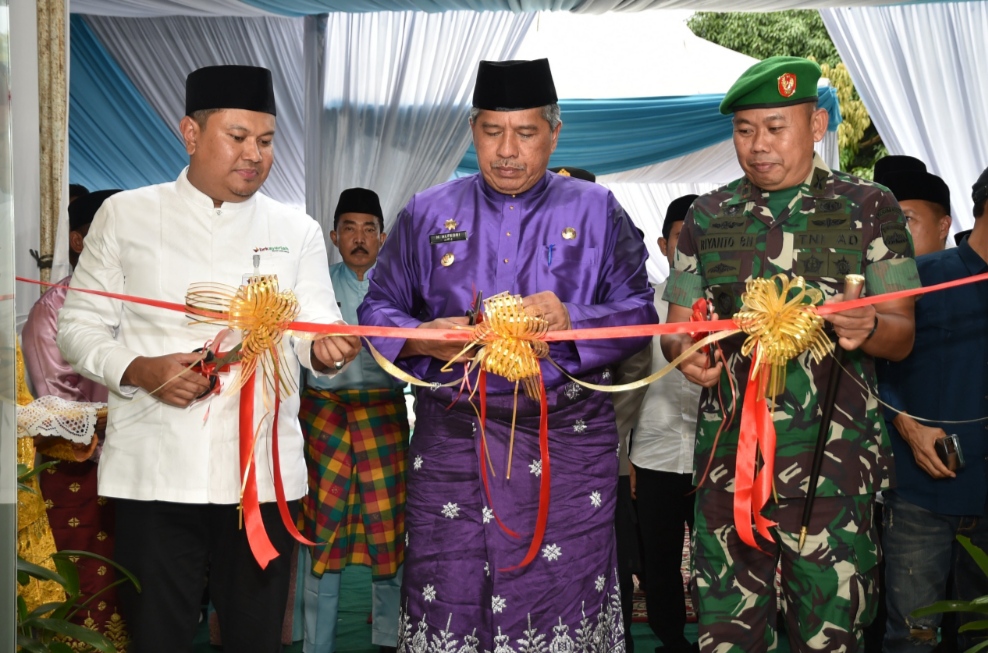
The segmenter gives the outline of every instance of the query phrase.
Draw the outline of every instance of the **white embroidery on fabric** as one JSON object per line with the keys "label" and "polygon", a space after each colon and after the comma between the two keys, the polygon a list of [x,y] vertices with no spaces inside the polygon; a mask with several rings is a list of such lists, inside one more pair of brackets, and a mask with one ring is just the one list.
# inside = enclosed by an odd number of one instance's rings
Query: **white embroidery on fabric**
{"label": "white embroidery on fabric", "polygon": [[579,419],[574,422],[573,429],[574,433],[581,433],[585,432],[587,427],[583,419]]}
{"label": "white embroidery on fabric", "polygon": [[449,502],[443,506],[442,511],[443,516],[452,519],[458,517],[460,508],[457,503]]}
{"label": "white embroidery on fabric", "polygon": [[485,506],[482,510],[482,520],[484,524],[488,523],[494,518],[494,514],[492,509]]}
{"label": "white embroidery on fabric", "polygon": [[422,591],[423,596],[423,600],[427,602],[431,602],[435,600],[436,596],[436,591],[433,585],[427,584]]}
{"label": "white embroidery on fabric", "polygon": [[529,467],[530,472],[537,477],[540,477],[542,472],[542,460],[533,460]]}
{"label": "white embroidery on fabric", "polygon": [[553,562],[557,560],[561,555],[561,548],[556,544],[550,544],[545,546],[542,550],[543,557],[548,561]]}
{"label": "white embroidery on fabric", "polygon": [[[516,641],[517,647],[512,647],[510,633],[505,633],[499,625],[493,639],[493,651],[483,649],[475,627],[470,634],[463,635],[463,644],[458,647],[458,640],[452,628],[452,613],[448,613],[445,629],[436,624],[437,631],[431,632],[424,613],[418,623],[414,633],[408,610],[408,600],[400,607],[399,614],[397,653],[478,653],[482,650],[486,653],[625,653],[624,633],[619,588],[616,582],[598,606],[596,620],[588,617],[586,601],[581,602],[581,619],[574,632],[575,638],[570,635],[570,627],[559,616],[557,624],[552,627],[552,641],[547,643],[548,632],[540,632],[539,626],[533,626],[531,613],[527,615],[528,626]],[[494,615],[507,611],[507,600],[498,595],[491,598],[491,610]],[[604,575],[599,575],[594,583],[598,591],[604,591],[607,581]],[[423,598],[427,597],[427,590],[435,590],[428,584],[423,591]],[[489,574],[489,565],[485,563],[485,571]],[[617,573],[615,569],[613,575],[616,580]]]}
{"label": "white embroidery on fabric", "polygon": [[423,460],[421,456],[417,455],[414,459],[413,464],[413,468],[416,472],[421,469],[423,464]]}
{"label": "white embroidery on fabric", "polygon": [[602,499],[601,495],[599,491],[593,491],[590,496],[590,501],[593,507],[597,508],[602,505]]}
{"label": "white embroidery on fabric", "polygon": [[569,625],[564,625],[560,616],[558,625],[553,627],[554,635],[553,639],[549,647],[549,653],[574,653],[574,644],[573,639],[568,635]]}
{"label": "white embroidery on fabric", "polygon": [[517,640],[518,648],[518,653],[547,653],[547,646],[545,641],[546,633],[538,633],[538,629],[532,627],[531,620],[531,616],[529,613],[528,618],[528,628],[523,633],[524,637]]}
{"label": "white embroidery on fabric", "polygon": [[510,644],[510,636],[501,634],[501,629],[499,626],[498,630],[498,634],[494,639],[495,646],[494,653],[515,653]]}

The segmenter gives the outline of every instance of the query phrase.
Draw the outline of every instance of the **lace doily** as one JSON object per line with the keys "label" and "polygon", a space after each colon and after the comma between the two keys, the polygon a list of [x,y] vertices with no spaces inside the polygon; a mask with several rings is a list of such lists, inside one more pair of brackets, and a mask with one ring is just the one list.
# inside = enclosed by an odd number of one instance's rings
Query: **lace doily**
{"label": "lace doily", "polygon": [[58,437],[69,441],[86,445],[91,443],[100,412],[106,410],[106,404],[96,403],[71,402],[49,394],[36,400],[27,405],[17,407],[17,420],[18,430],[32,436]]}

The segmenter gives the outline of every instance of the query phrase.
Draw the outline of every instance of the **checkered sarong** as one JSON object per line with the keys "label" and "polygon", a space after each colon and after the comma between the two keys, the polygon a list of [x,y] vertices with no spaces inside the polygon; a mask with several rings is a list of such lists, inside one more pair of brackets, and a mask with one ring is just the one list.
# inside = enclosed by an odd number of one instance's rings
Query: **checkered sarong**
{"label": "checkered sarong", "polygon": [[402,390],[343,390],[335,392],[310,388],[302,394],[299,416],[306,438],[305,453],[308,471],[308,494],[302,499],[304,534],[317,544],[312,551],[312,574],[321,577],[324,572],[339,572],[348,564],[370,566],[375,579],[393,576],[404,559],[404,547],[406,484],[405,471],[409,432],[406,404]]}

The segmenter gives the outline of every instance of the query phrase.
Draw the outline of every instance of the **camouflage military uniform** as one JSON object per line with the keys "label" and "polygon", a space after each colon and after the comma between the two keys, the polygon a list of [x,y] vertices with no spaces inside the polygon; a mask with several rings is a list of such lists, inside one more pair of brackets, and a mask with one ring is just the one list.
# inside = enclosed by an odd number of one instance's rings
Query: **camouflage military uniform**
{"label": "camouflage military uniform", "polygon": [[[836,650],[843,641],[850,651],[868,614],[864,602],[849,614],[846,596],[851,585],[867,590],[879,555],[871,531],[871,501],[876,491],[890,486],[891,449],[876,399],[873,358],[857,351],[848,353],[846,366],[871,392],[846,378],[840,385],[819,482],[811,532],[822,538],[817,547],[809,540],[800,558],[792,541],[798,530],[820,419],[819,397],[830,372],[832,358],[816,365],[807,351],[788,365],[785,392],[776,398],[774,421],[778,436],[774,485],[781,502],[765,512],[780,524],[771,543],[759,540],[761,546],[782,561],[786,599],[812,600],[811,612],[824,619],[826,634],[809,626],[804,611],[788,604],[791,637],[811,645],[801,650]],[[697,199],[686,218],[664,298],[687,308],[700,296],[711,300],[721,317],[739,311],[747,278],[800,275],[828,296],[842,292],[845,275],[858,272],[866,276],[865,294],[871,295],[919,286],[910,240],[897,202],[883,187],[831,170],[816,157],[813,170],[786,209],[775,220],[768,207],[768,195],[743,178]],[[727,365],[719,387],[705,390],[701,397],[695,459],[695,482],[699,484],[710,460],[709,473],[698,496],[695,574],[700,612],[701,644],[705,650],[758,650],[774,646],[774,634],[762,632],[775,618],[771,576],[775,565],[767,556],[738,542],[731,517],[740,411],[751,360],[739,354],[743,335],[721,341]],[[743,646],[736,631],[739,624],[760,635],[754,639],[765,643]],[[726,411],[735,415],[713,451],[713,440]],[[736,405],[732,405],[726,375],[731,373],[739,390]],[[748,575],[759,569],[758,577],[729,580],[742,567]],[[819,588],[806,595],[798,589],[803,583]]]}

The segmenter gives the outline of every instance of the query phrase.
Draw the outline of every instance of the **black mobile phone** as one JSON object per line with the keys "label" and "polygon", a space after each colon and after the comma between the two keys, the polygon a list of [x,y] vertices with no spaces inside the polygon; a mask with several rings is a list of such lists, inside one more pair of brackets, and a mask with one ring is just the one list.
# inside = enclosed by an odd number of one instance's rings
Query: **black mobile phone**
{"label": "black mobile phone", "polygon": [[955,434],[950,434],[937,439],[935,443],[935,448],[939,458],[950,471],[957,471],[964,468],[965,464],[964,456],[958,436]]}

